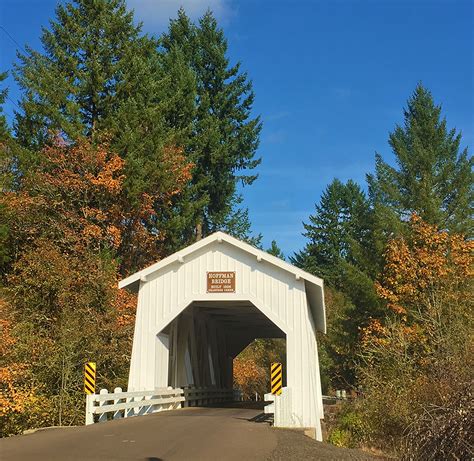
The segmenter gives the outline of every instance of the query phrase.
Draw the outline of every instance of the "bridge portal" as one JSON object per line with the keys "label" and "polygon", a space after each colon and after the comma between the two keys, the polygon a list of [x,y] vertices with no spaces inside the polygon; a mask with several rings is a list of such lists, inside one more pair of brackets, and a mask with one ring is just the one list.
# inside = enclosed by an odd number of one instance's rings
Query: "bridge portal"
{"label": "bridge portal", "polygon": [[322,440],[320,422],[323,417],[322,396],[316,335],[317,330],[326,332],[325,310],[322,280],[222,232],[218,232],[121,281],[119,286],[139,293],[128,389],[133,391],[149,390],[166,386],[179,387],[191,386],[225,388],[231,389],[233,384],[232,367],[233,359],[256,338],[286,338],[286,386],[282,398],[285,402],[284,413],[278,418],[285,426],[315,428],[317,439]]}

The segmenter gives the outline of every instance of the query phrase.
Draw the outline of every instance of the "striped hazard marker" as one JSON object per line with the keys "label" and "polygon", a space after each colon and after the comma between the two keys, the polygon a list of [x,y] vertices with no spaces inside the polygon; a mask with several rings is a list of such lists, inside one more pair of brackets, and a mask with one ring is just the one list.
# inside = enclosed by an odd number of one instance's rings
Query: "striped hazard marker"
{"label": "striped hazard marker", "polygon": [[271,393],[275,395],[280,395],[282,392],[282,364],[280,363],[272,363],[271,366]]}
{"label": "striped hazard marker", "polygon": [[96,363],[94,362],[88,362],[85,364],[84,379],[84,389],[85,393],[89,395],[95,393],[96,373]]}

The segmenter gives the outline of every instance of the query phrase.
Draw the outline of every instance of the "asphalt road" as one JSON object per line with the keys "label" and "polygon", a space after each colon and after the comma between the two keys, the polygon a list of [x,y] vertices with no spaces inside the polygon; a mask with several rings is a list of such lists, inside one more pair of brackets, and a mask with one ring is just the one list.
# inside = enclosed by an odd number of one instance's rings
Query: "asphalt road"
{"label": "asphalt road", "polygon": [[145,416],[117,420],[85,427],[56,428],[43,430],[30,434],[0,440],[0,460],[5,461],[28,461],[109,460],[172,461],[203,460],[207,461],[220,460],[301,460],[306,459],[329,460],[345,459],[358,461],[375,459],[359,451],[339,449],[330,445],[315,442],[302,434],[293,431],[274,429],[264,422],[257,422],[262,410],[237,408],[187,408],[175,411],[163,412]]}

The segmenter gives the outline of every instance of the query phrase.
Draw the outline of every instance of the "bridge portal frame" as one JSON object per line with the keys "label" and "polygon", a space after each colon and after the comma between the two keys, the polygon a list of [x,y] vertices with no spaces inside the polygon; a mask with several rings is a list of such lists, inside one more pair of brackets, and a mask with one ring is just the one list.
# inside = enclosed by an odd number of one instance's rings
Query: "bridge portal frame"
{"label": "bridge portal frame", "polygon": [[[322,438],[320,420],[324,417],[317,345],[316,332],[326,330],[323,280],[222,232],[218,232],[121,281],[119,287],[138,292],[138,301],[128,387],[128,391],[143,391],[165,386],[212,385],[227,387],[232,384],[232,361],[244,347],[257,337],[286,337],[287,358],[286,381],[292,397],[286,423],[288,427],[315,428],[317,440]],[[207,293],[207,272],[235,272],[235,292]],[[226,309],[225,323],[215,315],[214,308]],[[243,314],[243,306],[253,310]]]}

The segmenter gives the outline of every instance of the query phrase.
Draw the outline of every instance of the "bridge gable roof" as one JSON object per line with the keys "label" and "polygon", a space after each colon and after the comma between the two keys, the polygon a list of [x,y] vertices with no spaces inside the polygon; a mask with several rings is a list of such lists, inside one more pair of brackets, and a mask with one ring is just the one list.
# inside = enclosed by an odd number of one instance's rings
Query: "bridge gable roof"
{"label": "bridge gable roof", "polygon": [[148,276],[177,262],[185,263],[187,257],[200,250],[216,242],[220,243],[224,242],[241,251],[256,257],[257,261],[271,264],[276,268],[287,273],[294,275],[297,280],[303,280],[308,301],[318,330],[326,332],[325,308],[324,297],[324,287],[323,280],[284,261],[262,250],[256,248],[223,232],[219,231],[210,235],[157,262],[133,274],[119,282],[119,288],[125,288],[137,292],[140,285],[140,281],[146,281]]}

